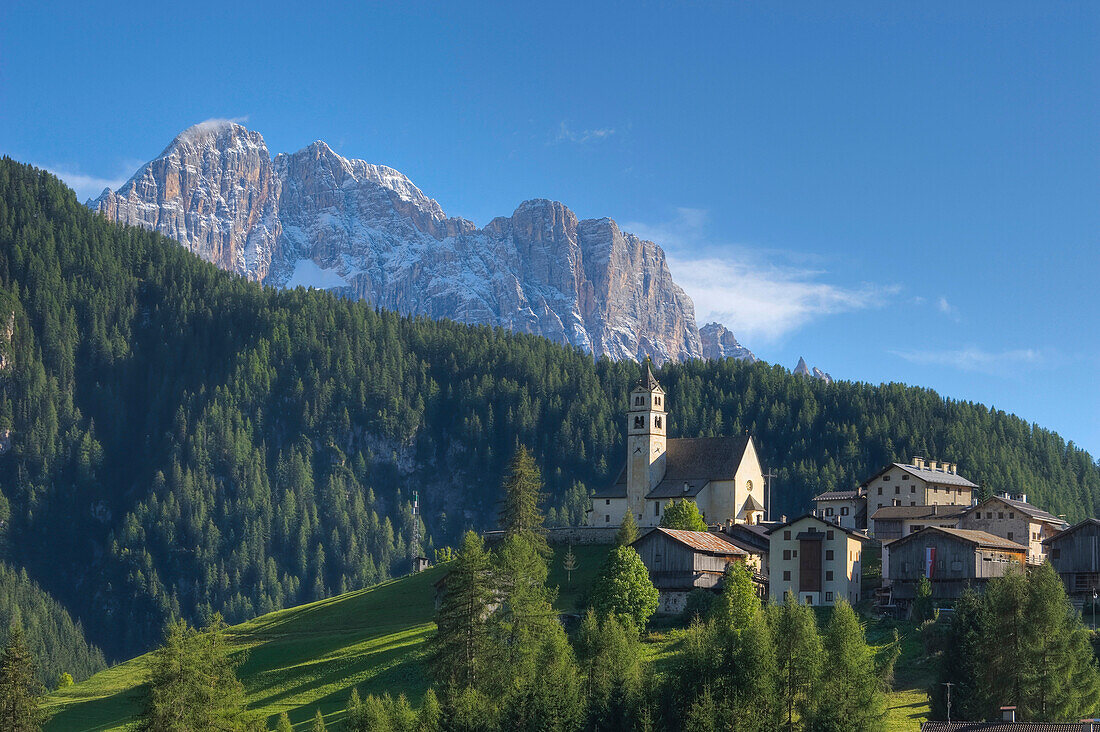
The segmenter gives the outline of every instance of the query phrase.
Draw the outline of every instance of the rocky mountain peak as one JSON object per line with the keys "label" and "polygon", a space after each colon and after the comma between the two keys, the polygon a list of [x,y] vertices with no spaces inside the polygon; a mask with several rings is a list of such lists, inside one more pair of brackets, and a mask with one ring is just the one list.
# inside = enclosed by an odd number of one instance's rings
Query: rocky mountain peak
{"label": "rocky mountain peak", "polygon": [[[322,141],[272,159],[261,135],[231,121],[209,121],[182,131],[159,157],[144,166],[119,191],[107,191],[89,205],[110,219],[165,233],[205,259],[247,278],[282,287],[307,286],[335,290],[399,312],[501,326],[546,337],[615,359],[652,357],[657,363],[705,356],[690,297],[673,281],[662,248],[624,231],[610,218],[581,220],[563,203],[540,198],[523,201],[509,217],[499,217],[481,230],[467,220],[449,217],[405,175],[392,168],[340,156]],[[721,357],[754,358],[726,329],[713,334],[711,351]]]}
{"label": "rocky mountain peak", "polygon": [[798,363],[792,373],[796,375],[819,379],[828,383],[833,383],[832,376],[816,367],[810,368],[803,357],[800,357]]}
{"label": "rocky mountain peak", "polygon": [[699,333],[703,357],[709,359],[737,358],[753,362],[757,361],[753,353],[739,343],[733,333],[724,326],[716,322],[711,322],[699,329]]}

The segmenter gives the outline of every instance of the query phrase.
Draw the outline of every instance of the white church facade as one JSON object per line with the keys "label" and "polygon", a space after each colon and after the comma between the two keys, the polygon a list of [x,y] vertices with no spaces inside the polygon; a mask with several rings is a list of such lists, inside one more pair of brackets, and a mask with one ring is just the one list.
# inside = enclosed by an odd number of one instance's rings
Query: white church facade
{"label": "white church facade", "polygon": [[627,511],[632,512],[639,527],[657,526],[668,503],[675,499],[687,498],[695,501],[709,526],[729,522],[756,524],[765,518],[765,489],[763,473],[751,436],[707,438],[667,438],[668,421],[666,395],[647,364],[644,375],[631,392],[627,417],[627,462],[614,484],[595,492],[588,520],[589,526],[618,526]]}

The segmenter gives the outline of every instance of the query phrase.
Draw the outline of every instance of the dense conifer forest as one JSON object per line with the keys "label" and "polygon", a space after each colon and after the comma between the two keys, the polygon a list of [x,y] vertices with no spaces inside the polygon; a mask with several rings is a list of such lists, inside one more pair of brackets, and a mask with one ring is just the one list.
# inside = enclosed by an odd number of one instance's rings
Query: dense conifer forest
{"label": "dense conifer forest", "polygon": [[[637,374],[637,364],[607,362],[538,338],[492,329],[403,317],[322,292],[265,288],[216,269],[162,236],[111,224],[84,208],[62,183],[46,173],[4,158],[0,165],[0,534],[6,561],[22,569],[82,621],[90,639],[116,658],[155,646],[172,616],[203,624],[215,611],[233,623],[266,611],[357,588],[407,571],[412,533],[411,493],[421,491],[426,550],[458,541],[464,529],[494,525],[501,478],[518,443],[529,447],[543,472],[551,525],[583,522],[589,488],[613,478],[621,460],[624,396]],[[989,488],[1026,491],[1034,502],[1071,520],[1095,513],[1100,495],[1100,469],[1091,457],[1057,435],[1008,414],[904,385],[828,384],[761,363],[697,361],[666,366],[657,374],[669,396],[671,436],[753,434],[773,472],[776,512],[800,512],[819,490],[850,487],[884,463],[918,454],[959,463],[960,472]]]}

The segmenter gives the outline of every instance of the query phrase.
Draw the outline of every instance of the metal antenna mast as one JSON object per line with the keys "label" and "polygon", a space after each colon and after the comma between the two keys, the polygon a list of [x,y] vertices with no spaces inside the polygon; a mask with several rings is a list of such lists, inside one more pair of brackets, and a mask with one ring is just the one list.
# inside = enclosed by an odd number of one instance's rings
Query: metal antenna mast
{"label": "metal antenna mast", "polygon": [[947,689],[947,721],[950,725],[951,721],[951,687],[956,684],[953,682],[941,682]]}

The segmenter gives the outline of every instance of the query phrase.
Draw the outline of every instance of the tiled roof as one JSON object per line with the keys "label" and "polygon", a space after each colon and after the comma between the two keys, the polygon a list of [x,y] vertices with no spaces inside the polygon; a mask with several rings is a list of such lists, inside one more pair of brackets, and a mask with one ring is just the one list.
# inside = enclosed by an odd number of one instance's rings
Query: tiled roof
{"label": "tiled roof", "polygon": [[804,519],[809,518],[813,519],[824,526],[829,530],[839,530],[854,538],[870,543],[876,541],[864,533],[829,521],[813,514],[804,514],[784,523],[779,523],[769,526],[766,532],[770,535],[773,534],[778,530],[792,525]]}
{"label": "tiled roof", "polygon": [[1100,519],[1094,518],[1087,518],[1044,540],[1043,543],[1048,544],[1065,537],[1079,529],[1085,526],[1092,525],[1100,526]]}
{"label": "tiled roof", "polygon": [[[743,555],[747,552],[709,532],[704,532],[679,530],[657,527],[654,531],[665,535],[676,541],[696,550],[714,554],[731,555]],[[637,541],[647,538],[653,532],[647,534]]]}
{"label": "tiled roof", "polygon": [[894,544],[908,541],[915,537],[924,535],[928,532],[941,532],[972,544],[987,548],[1008,550],[1026,553],[1028,548],[1013,541],[983,531],[942,527],[927,527],[919,531],[912,533],[905,537],[896,540]]}
{"label": "tiled roof", "polygon": [[946,519],[957,518],[970,509],[969,505],[951,505],[923,506],[885,506],[877,510],[872,516],[872,520],[931,519]]}
{"label": "tiled roof", "polygon": [[978,488],[978,486],[960,475],[939,470],[932,470],[928,468],[921,468],[911,465],[899,463],[892,463],[877,472],[860,485],[866,486],[887,471],[894,468],[899,468],[929,483],[944,485]]}
{"label": "tiled roof", "polygon": [[930,721],[922,723],[920,732],[1085,732],[1092,729],[1088,722],[1057,723],[1035,722],[959,722]]}
{"label": "tiled roof", "polygon": [[762,541],[757,537],[747,536],[743,534],[737,535],[733,535],[723,531],[723,539],[749,554],[768,554],[769,542],[765,536]]}
{"label": "tiled roof", "polygon": [[846,491],[826,491],[814,497],[813,501],[840,500],[852,500],[860,497],[862,493],[859,489]]}
{"label": "tiled roof", "polygon": [[[683,438],[669,439],[666,444],[666,469],[664,479],[645,497],[650,499],[687,497],[692,499],[710,482],[716,480],[730,480],[734,478],[751,438],[747,435],[735,437],[698,438]],[[592,497],[599,499],[626,497],[627,470],[625,464],[615,483],[604,489],[597,490]],[[685,492],[684,483],[689,487]]]}
{"label": "tiled roof", "polygon": [[1050,513],[1031,504],[1025,502],[1007,498],[994,496],[991,500],[999,500],[1038,520],[1053,523],[1064,526],[1067,523],[1062,519]]}

